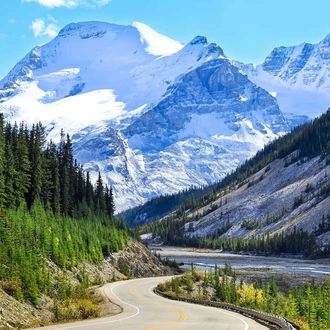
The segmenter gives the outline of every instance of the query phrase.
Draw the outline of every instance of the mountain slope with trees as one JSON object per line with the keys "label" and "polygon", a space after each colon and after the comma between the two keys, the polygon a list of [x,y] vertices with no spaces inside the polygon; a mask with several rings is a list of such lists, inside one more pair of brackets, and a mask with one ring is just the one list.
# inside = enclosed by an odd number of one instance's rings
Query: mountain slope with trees
{"label": "mountain slope with trees", "polygon": [[[133,244],[130,237],[136,237],[135,233],[128,228],[123,219],[115,219],[114,214],[114,205],[112,187],[104,185],[100,173],[94,186],[89,175],[84,172],[83,167],[74,160],[70,136],[62,131],[60,143],[56,146],[52,141],[46,142],[44,129],[41,123],[36,123],[29,131],[24,123],[18,124],[5,123],[0,113],[0,289],[1,293],[0,302],[2,317],[0,325],[19,327],[31,326],[27,316],[20,320],[11,315],[11,310],[20,310],[18,302],[28,302],[41,310],[45,302],[52,301],[45,319],[39,318],[40,325],[46,322],[89,317],[98,315],[97,302],[89,292],[87,286],[118,278],[118,271],[126,270],[127,276],[131,276],[130,266],[124,250]],[[33,308],[22,307],[22,313],[40,315],[39,311],[33,312]],[[109,269],[101,279],[104,262]],[[95,268],[93,276],[89,274],[87,267]],[[150,265],[160,268],[150,258]],[[117,259],[113,259],[114,252],[119,252]],[[112,263],[105,261],[112,257]],[[11,299],[7,295],[15,298],[16,302]],[[122,262],[127,264],[124,270]]]}
{"label": "mountain slope with trees", "polygon": [[[38,292],[43,285],[47,286],[46,280],[47,274],[40,273],[40,258],[51,259],[63,268],[76,266],[78,260],[85,259],[95,262],[101,261],[105,255],[123,248],[128,240],[128,229],[122,220],[114,220],[114,205],[111,187],[104,186],[100,174],[95,186],[90,183],[89,174],[85,175],[82,166],[74,161],[70,137],[62,132],[61,142],[57,148],[52,142],[46,143],[44,138],[45,134],[41,123],[35,124],[29,132],[23,124],[13,126],[9,123],[4,124],[2,116],[0,122],[0,175],[0,225],[1,241],[0,256],[1,264],[5,266],[0,269],[0,279],[15,281],[16,296],[25,297],[34,301]],[[34,285],[33,292],[29,292]]]}
{"label": "mountain slope with trees", "polygon": [[164,218],[150,223],[143,228],[143,232],[150,232],[161,241],[171,244],[212,247],[238,251],[250,251],[266,253],[289,253],[310,255],[329,255],[330,229],[330,211],[329,207],[330,197],[330,110],[309,124],[298,127],[283,137],[278,139],[266,146],[254,156],[221,181],[208,188],[208,192],[199,198],[188,199],[175,210]]}

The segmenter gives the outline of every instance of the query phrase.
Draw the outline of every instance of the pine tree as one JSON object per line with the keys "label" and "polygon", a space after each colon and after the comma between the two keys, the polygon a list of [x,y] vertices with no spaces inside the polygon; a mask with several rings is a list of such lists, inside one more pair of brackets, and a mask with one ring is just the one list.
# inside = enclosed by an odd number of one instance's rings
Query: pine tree
{"label": "pine tree", "polygon": [[106,209],[104,194],[104,190],[103,183],[100,171],[98,174],[98,178],[96,182],[95,199],[95,203],[94,201],[96,213],[100,215],[105,213],[104,212]]}
{"label": "pine tree", "polygon": [[93,195],[94,197],[93,190],[93,186],[90,179],[90,175],[88,171],[87,173],[86,180],[85,190],[86,189],[85,193],[87,206],[92,209],[94,208]]}
{"label": "pine tree", "polygon": [[72,214],[72,199],[73,195],[72,188],[70,184],[74,178],[72,178],[73,170],[73,154],[71,141],[68,135],[65,137],[64,131],[61,129],[61,139],[59,149],[59,166],[60,180],[61,202],[61,210],[63,214]]}
{"label": "pine tree", "polygon": [[4,169],[5,153],[4,155],[5,149],[4,129],[4,120],[3,115],[4,114],[0,113],[0,209],[4,204],[6,199],[5,190],[5,184]]}
{"label": "pine tree", "polygon": [[16,201],[16,207],[18,207],[21,203],[25,202],[25,197],[29,190],[30,184],[31,174],[30,176],[31,168],[31,164],[29,158],[28,140],[26,133],[26,128],[23,123],[20,125],[19,132],[17,136],[15,151],[15,168],[18,175],[16,176],[14,189],[15,187]]}
{"label": "pine tree", "polygon": [[33,125],[30,133],[29,146],[29,157],[31,164],[31,169],[30,173],[31,179],[31,183],[29,191],[27,197],[27,203],[29,208],[31,207],[36,198],[40,198],[42,189],[43,181],[43,168],[42,149],[44,145],[45,141],[45,133],[41,123],[37,123],[39,124]]}
{"label": "pine tree", "polygon": [[4,150],[5,154],[4,163],[5,190],[6,199],[5,204],[7,208],[14,208],[16,205],[15,186],[15,182],[18,174],[15,168],[15,160],[13,152],[13,148],[12,129],[10,124],[8,123],[5,129],[5,143]]}
{"label": "pine tree", "polygon": [[49,189],[49,201],[51,208],[56,216],[60,215],[61,210],[60,197],[61,199],[60,188],[60,182],[59,163],[59,159],[55,144],[51,141],[50,141],[45,152],[45,157],[47,161],[48,168],[47,171],[50,182]]}

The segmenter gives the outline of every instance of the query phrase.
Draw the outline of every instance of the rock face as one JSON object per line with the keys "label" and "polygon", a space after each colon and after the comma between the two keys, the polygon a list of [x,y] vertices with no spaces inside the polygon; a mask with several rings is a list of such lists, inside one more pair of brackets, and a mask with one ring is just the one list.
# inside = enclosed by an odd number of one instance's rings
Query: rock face
{"label": "rock face", "polygon": [[0,329],[21,329],[31,327],[43,326],[49,324],[52,317],[52,313],[50,311],[33,308],[30,304],[25,303],[21,303],[16,300],[9,295],[4,291],[0,288],[0,311],[1,309],[0,318]]}
{"label": "rock face", "polygon": [[122,133],[127,139],[128,145],[134,150],[139,150],[145,160],[144,165],[145,172],[149,175],[144,180],[146,187],[152,187],[154,192],[158,195],[168,191],[170,186],[172,190],[178,190],[182,187],[186,187],[193,183],[197,185],[208,184],[220,179],[227,173],[229,168],[233,169],[240,163],[253,154],[269,140],[289,129],[285,119],[279,109],[275,99],[264,90],[256,86],[244,75],[226,59],[218,59],[208,62],[180,77],[175,83],[171,85],[158,105],[138,118],[135,122],[126,128]]}
{"label": "rock face", "polygon": [[59,35],[47,44],[36,47],[19,62],[0,83],[0,110],[8,121],[24,121],[29,125],[40,120],[45,127],[48,139],[59,142],[61,128],[72,137],[75,156],[95,181],[100,170],[105,181],[113,186],[118,212],[143,202],[155,196],[176,192],[192,185],[205,185],[220,179],[272,139],[290,130],[290,123],[295,124],[307,118],[290,117],[290,122],[283,115],[274,97],[262,88],[252,83],[246,75],[226,57],[222,49],[214,43],[208,43],[206,37],[198,36],[185,46],[157,33],[145,25],[136,22],[129,26],[123,26],[99,22],[86,22],[68,25],[60,31]]}
{"label": "rock face", "polygon": [[[216,233],[218,229],[223,229],[228,221],[232,224],[231,228],[222,236],[226,237],[234,237],[251,238],[283,233],[287,234],[292,231],[301,229],[310,233],[317,229],[322,222],[329,216],[329,206],[330,198],[328,194],[319,193],[330,188],[330,179],[328,175],[330,168],[329,161],[316,157],[305,162],[293,161],[295,153],[284,159],[277,159],[247,179],[245,183],[240,185],[225,195],[221,196],[218,200],[198,211],[199,214],[208,213],[199,220],[186,224],[187,235],[194,235],[202,237]],[[321,243],[330,244],[330,232],[328,231],[317,237]],[[257,228],[248,229],[241,224],[245,222],[258,222]],[[197,214],[186,214],[192,218]],[[208,212],[213,206],[216,210]]]}
{"label": "rock face", "polygon": [[330,86],[329,82],[329,74],[325,72],[321,69],[330,69],[330,57],[329,53],[330,45],[330,34],[323,40],[317,44],[304,43],[297,46],[287,47],[279,47],[274,49],[261,66],[263,70],[272,76],[277,77],[287,84],[311,87],[318,89],[326,89],[329,91]]}
{"label": "rock face", "polygon": [[[290,113],[289,120],[294,113],[296,123],[300,123],[298,117],[304,115],[311,119],[314,118],[327,110],[330,104],[330,34],[317,44],[304,43],[295,46],[285,47],[277,47],[270,53],[262,64],[256,66],[249,64],[248,65],[236,62],[234,63],[249,75],[249,79],[270,92],[277,98],[281,110],[285,113]],[[295,126],[295,121],[291,123]],[[302,116],[300,119],[305,120]]]}
{"label": "rock face", "polygon": [[135,241],[130,241],[127,247],[113,258],[112,263],[115,267],[127,276],[135,278],[146,277],[169,275],[173,274],[173,271],[168,267],[163,266],[157,257],[148,250],[142,244]]}

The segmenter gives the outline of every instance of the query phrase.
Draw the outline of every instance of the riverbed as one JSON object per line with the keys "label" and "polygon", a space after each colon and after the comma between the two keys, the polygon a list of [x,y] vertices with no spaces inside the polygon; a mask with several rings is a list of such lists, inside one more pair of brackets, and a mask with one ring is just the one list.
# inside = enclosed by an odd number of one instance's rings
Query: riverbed
{"label": "riverbed", "polygon": [[302,275],[308,277],[323,279],[330,278],[330,259],[305,260],[298,258],[270,257],[250,255],[235,254],[214,250],[182,248],[178,247],[162,246],[155,247],[148,247],[152,250],[154,248],[157,253],[164,259],[175,260],[180,264],[185,264],[187,268],[192,262],[198,269],[205,269],[212,268],[216,265],[222,268],[224,267],[226,262],[230,264],[233,269],[240,272],[258,273],[263,272],[274,273],[278,273],[295,276]]}

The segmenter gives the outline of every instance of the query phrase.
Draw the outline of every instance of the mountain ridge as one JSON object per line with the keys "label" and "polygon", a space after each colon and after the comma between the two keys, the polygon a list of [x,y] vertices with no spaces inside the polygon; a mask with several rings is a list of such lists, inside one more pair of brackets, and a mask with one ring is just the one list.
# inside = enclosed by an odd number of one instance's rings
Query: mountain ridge
{"label": "mountain ridge", "polygon": [[157,33],[142,23],[123,26],[102,22],[86,22],[67,25],[50,43],[35,48],[19,62],[0,83],[0,109],[8,120],[24,121],[28,124],[41,120],[45,127],[48,138],[58,144],[61,128],[71,135],[76,158],[91,175],[91,179],[96,181],[99,170],[107,183],[113,185],[118,211],[138,204],[160,194],[181,190],[192,185],[205,185],[220,179],[271,140],[289,131],[291,127],[307,120],[306,116],[285,117],[272,94],[254,83],[226,56],[221,47],[213,43],[208,43],[206,37],[198,36],[185,46]]}
{"label": "mountain ridge", "polygon": [[296,118],[303,115],[311,119],[321,115],[328,107],[330,103],[330,59],[329,55],[330,43],[330,33],[318,43],[314,44],[304,42],[294,46],[285,46],[275,47],[262,63],[257,65],[243,63],[238,61],[233,62],[237,66],[249,76],[249,79],[275,95],[282,110],[288,117],[292,116]]}
{"label": "mountain ridge", "polygon": [[[163,216],[166,211],[166,204],[156,199],[144,207],[137,208],[134,213],[130,212],[122,214],[129,225],[148,224],[143,229],[146,237],[156,237],[159,243],[206,247],[217,246],[234,250],[275,254],[279,252],[328,257],[330,249],[330,214],[329,210],[330,190],[330,179],[328,174],[330,169],[329,129],[330,123],[330,109],[325,114],[304,126],[298,127],[288,134],[272,142],[218,183],[204,188],[204,193],[195,189],[185,192],[180,196],[168,196],[167,215]],[[297,239],[298,235],[303,241],[298,244],[296,240],[292,245],[285,243],[285,238]],[[160,206],[160,218],[153,206]],[[277,244],[276,248],[271,244]],[[296,247],[300,244],[301,249]],[[153,220],[149,215],[153,215]]]}

